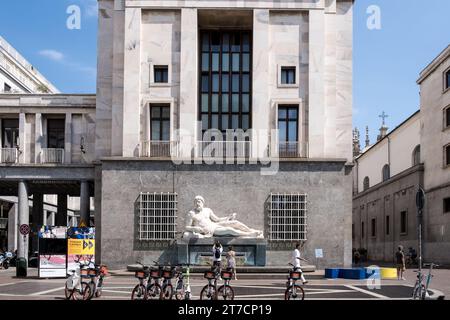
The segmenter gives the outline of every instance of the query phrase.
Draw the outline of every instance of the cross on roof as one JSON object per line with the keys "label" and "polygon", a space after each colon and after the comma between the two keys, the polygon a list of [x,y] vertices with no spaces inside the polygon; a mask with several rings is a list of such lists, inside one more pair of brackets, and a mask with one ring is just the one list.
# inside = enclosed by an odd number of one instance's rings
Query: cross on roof
{"label": "cross on roof", "polygon": [[378,116],[381,118],[382,118],[382,126],[385,126],[385,119],[389,117],[389,115],[388,115],[383,111],[381,115]]}

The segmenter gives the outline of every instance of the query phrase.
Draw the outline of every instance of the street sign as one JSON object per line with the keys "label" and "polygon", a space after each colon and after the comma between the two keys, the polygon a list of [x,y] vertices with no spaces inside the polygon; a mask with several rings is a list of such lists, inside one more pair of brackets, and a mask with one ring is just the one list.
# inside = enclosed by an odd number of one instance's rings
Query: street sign
{"label": "street sign", "polygon": [[19,230],[22,235],[24,235],[24,236],[29,234],[30,232],[30,226],[26,224],[22,224],[21,226],[20,224]]}
{"label": "street sign", "polygon": [[416,204],[417,208],[419,211],[423,210],[425,201],[425,193],[423,189],[421,188],[418,189],[416,196]]}
{"label": "street sign", "polygon": [[316,258],[323,258],[323,249],[315,249],[315,254]]}

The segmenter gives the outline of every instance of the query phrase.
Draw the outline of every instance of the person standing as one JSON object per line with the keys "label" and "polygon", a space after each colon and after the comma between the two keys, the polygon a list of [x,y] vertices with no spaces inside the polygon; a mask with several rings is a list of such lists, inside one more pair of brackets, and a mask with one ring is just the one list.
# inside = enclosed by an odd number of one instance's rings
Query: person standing
{"label": "person standing", "polygon": [[403,278],[403,273],[406,269],[405,264],[405,256],[403,250],[403,246],[399,245],[401,246],[398,246],[398,250],[395,255],[397,271],[397,274],[398,280],[405,280],[404,276]]}
{"label": "person standing", "polygon": [[301,279],[303,284],[307,284],[308,282],[305,278],[303,274],[303,272],[301,268],[301,261],[303,261],[307,262],[308,261],[302,258],[301,259],[300,247],[300,243],[297,243],[295,248],[292,254],[292,263],[294,266],[294,271],[297,271],[301,273]]}
{"label": "person standing", "polygon": [[213,266],[218,268],[218,272],[220,273],[221,267],[221,258],[223,250],[223,248],[221,244],[217,239],[214,244],[212,249],[213,255]]}
{"label": "person standing", "polygon": [[226,255],[227,263],[227,269],[232,272],[235,280],[237,280],[236,267],[236,262],[235,258],[236,254],[232,246],[228,246],[228,251]]}

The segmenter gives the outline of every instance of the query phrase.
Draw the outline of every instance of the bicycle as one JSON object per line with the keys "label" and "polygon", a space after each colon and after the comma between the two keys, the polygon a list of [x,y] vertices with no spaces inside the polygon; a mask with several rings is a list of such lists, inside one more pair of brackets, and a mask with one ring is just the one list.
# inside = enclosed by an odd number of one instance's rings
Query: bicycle
{"label": "bicycle", "polygon": [[102,293],[103,286],[103,282],[104,278],[107,274],[107,270],[106,266],[102,265],[96,265],[92,268],[88,270],[88,274],[90,278],[89,286],[91,287],[91,294],[88,300],[91,300],[94,296],[97,298],[101,297]]}
{"label": "bicycle", "polygon": [[147,300],[147,278],[149,275],[149,267],[142,264],[143,263],[137,262],[138,264],[142,265],[142,270],[139,270],[135,272],[135,277],[139,280],[139,284],[135,286],[132,292],[131,296],[131,300]]}
{"label": "bicycle", "polygon": [[429,267],[429,272],[427,276],[426,277],[426,284],[423,284],[423,283],[425,276],[422,272],[421,270],[413,271],[417,273],[417,279],[414,287],[413,290],[412,298],[415,300],[419,299],[420,300],[424,300],[428,297],[429,297],[428,293],[428,289],[431,282],[432,276],[433,278],[432,271],[434,267],[439,267],[439,265],[432,263],[428,264],[424,264],[424,267]]}
{"label": "bicycle", "polygon": [[301,273],[300,271],[296,271],[296,269],[294,265],[290,263],[290,265],[294,268],[289,272],[288,281],[286,284],[287,290],[286,288],[285,295],[285,300],[304,300],[305,296],[305,293],[303,288],[295,282],[301,279]]}
{"label": "bicycle", "polygon": [[161,287],[160,280],[162,276],[163,269],[164,267],[163,266],[159,266],[157,262],[155,260],[154,262],[155,266],[151,268],[149,275],[148,282],[146,290],[147,290],[147,299],[160,299],[161,297]]}
{"label": "bicycle", "polygon": [[204,278],[208,279],[208,284],[203,287],[200,294],[200,300],[217,300],[218,295],[217,284],[218,279],[219,275],[219,267],[217,266],[213,266],[212,265],[211,270],[207,271],[204,274]]}
{"label": "bicycle", "polygon": [[172,300],[174,292],[173,286],[170,279],[174,278],[174,272],[176,267],[168,266],[163,269],[162,273],[163,281],[161,288],[160,300]]}
{"label": "bicycle", "polygon": [[88,282],[82,280],[89,277],[88,272],[88,266],[82,264],[84,263],[80,263],[79,272],[79,276],[75,270],[70,270],[71,273],[65,284],[65,296],[67,300],[88,300],[91,295],[91,288]]}
{"label": "bicycle", "polygon": [[224,284],[218,289],[218,293],[217,297],[222,299],[225,300],[234,300],[234,291],[232,287],[230,286],[230,282],[233,276],[233,274],[232,269],[227,269],[226,271],[222,271],[221,273],[221,277],[224,281]]}
{"label": "bicycle", "polygon": [[183,265],[179,265],[176,270],[175,278],[176,277],[177,278],[174,295],[177,301],[178,300],[189,300],[191,299],[190,278],[189,280],[190,274],[190,265],[186,265],[186,279],[187,279],[186,283],[184,282],[185,276],[185,274],[183,274]]}

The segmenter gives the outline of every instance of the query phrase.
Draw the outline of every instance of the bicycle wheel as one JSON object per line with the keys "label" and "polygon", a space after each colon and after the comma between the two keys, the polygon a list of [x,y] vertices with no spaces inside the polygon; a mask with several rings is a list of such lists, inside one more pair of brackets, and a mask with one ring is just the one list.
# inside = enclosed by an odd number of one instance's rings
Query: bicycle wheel
{"label": "bicycle wheel", "polygon": [[73,294],[73,290],[68,289],[67,284],[66,282],[65,287],[65,297],[68,301],[69,300],[74,297],[71,295]]}
{"label": "bicycle wheel", "polygon": [[215,287],[210,285],[206,285],[202,290],[200,294],[200,300],[217,300],[217,292]]}
{"label": "bicycle wheel", "polygon": [[95,296],[96,298],[100,298],[102,294],[102,289],[101,288],[97,289],[97,291],[95,292]]}
{"label": "bicycle wheel", "polygon": [[157,283],[151,283],[147,288],[147,299],[150,300],[160,299],[161,295],[161,286]]}
{"label": "bicycle wheel", "polygon": [[[181,288],[175,290],[175,299],[179,301],[181,300],[185,300],[185,291],[184,284],[181,284]],[[178,285],[177,287],[179,287]]]}
{"label": "bicycle wheel", "polygon": [[412,296],[413,300],[419,299],[420,297],[420,286],[419,288],[418,284],[416,284],[413,290],[413,292]]}
{"label": "bicycle wheel", "polygon": [[87,300],[91,300],[94,296],[96,292],[96,286],[94,282],[89,282],[90,294]]}
{"label": "bicycle wheel", "polygon": [[168,284],[162,288],[161,295],[161,300],[172,300],[173,296],[173,286],[170,284]]}
{"label": "bicycle wheel", "polygon": [[139,284],[135,286],[132,292],[131,299],[132,300],[146,300],[147,298],[147,291],[144,285],[140,284]]}
{"label": "bicycle wheel", "polygon": [[234,291],[232,287],[227,285],[228,286],[222,285],[218,290],[218,299],[229,300],[234,300]]}
{"label": "bicycle wheel", "polygon": [[296,284],[293,284],[295,285],[289,287],[285,292],[285,300],[304,300],[305,293],[302,287]]}
{"label": "bicycle wheel", "polygon": [[74,300],[88,300],[91,294],[91,289],[88,283],[84,282],[82,282],[79,288],[75,289],[74,290],[72,295]]}

